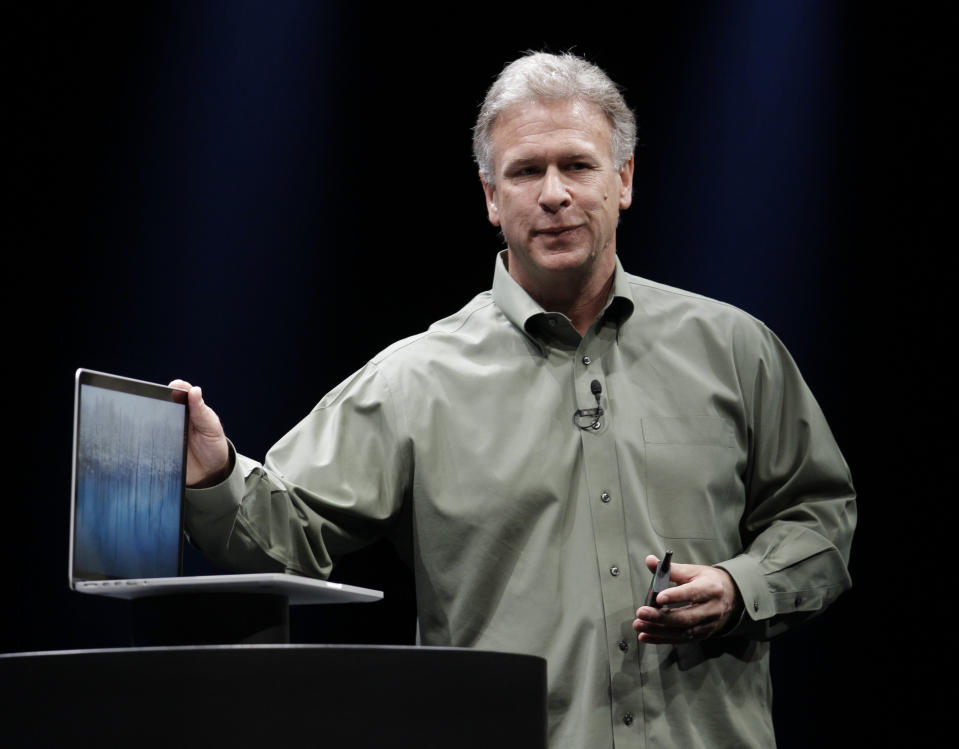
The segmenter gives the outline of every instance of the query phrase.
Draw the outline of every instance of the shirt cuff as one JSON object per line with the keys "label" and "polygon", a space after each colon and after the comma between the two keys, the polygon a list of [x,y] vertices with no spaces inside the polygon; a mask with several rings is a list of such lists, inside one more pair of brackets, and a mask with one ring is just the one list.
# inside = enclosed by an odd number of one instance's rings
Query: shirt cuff
{"label": "shirt cuff", "polygon": [[[731,576],[739,591],[743,601],[744,613],[740,620],[740,624],[744,623],[747,615],[752,621],[760,621],[773,617],[776,613],[773,597],[766,584],[765,577],[758,562],[750,556],[743,554],[727,561],[714,565],[724,570]],[[738,625],[729,631],[735,631]]]}

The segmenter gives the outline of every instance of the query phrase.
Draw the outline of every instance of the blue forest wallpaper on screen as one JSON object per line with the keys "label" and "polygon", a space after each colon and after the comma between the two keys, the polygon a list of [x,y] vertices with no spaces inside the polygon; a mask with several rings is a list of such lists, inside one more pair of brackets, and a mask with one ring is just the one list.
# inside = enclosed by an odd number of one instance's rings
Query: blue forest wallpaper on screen
{"label": "blue forest wallpaper on screen", "polygon": [[173,576],[177,574],[179,559],[180,509],[182,489],[184,419],[185,406],[85,385],[81,388],[77,466],[77,489],[75,569],[82,576],[131,578]]}

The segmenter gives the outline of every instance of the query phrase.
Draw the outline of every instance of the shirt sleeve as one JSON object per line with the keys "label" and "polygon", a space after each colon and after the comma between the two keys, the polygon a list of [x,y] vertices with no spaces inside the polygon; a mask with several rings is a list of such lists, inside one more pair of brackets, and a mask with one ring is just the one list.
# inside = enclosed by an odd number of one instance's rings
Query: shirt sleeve
{"label": "shirt sleeve", "polygon": [[749,460],[746,471],[746,508],[740,528],[745,551],[718,566],[727,571],[737,584],[744,603],[744,615],[733,633],[762,639],[774,637],[824,609],[852,584],[847,568],[856,516],[855,492],[849,470],[820,409],[784,345],[762,324],[755,344],[739,335],[734,342],[738,360],[748,362],[740,368],[749,443]]}
{"label": "shirt sleeve", "polygon": [[252,571],[284,571],[326,579],[338,557],[372,542],[392,529],[407,495],[412,469],[408,448],[397,425],[402,415],[395,406],[385,376],[372,363],[329,393],[307,416],[271,449],[262,465],[231,450],[235,460],[230,476],[216,487],[186,490],[186,520],[191,539],[212,561],[232,569]]}

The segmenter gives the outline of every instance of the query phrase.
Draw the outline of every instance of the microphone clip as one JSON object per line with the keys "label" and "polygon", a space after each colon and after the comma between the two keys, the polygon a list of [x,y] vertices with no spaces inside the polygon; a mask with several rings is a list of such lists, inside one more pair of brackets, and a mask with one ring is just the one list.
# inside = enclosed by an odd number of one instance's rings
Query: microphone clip
{"label": "microphone clip", "polygon": [[605,413],[604,409],[600,406],[600,398],[602,391],[602,386],[598,380],[593,380],[590,385],[590,389],[596,400],[596,407],[587,409],[577,409],[573,415],[573,424],[582,430],[598,430],[601,426],[601,418]]}

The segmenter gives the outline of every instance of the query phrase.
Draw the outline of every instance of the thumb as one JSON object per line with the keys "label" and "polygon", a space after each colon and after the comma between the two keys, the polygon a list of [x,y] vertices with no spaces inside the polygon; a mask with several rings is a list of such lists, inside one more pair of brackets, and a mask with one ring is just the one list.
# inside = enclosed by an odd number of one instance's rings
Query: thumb
{"label": "thumb", "polygon": [[[690,581],[694,577],[699,565],[683,564],[672,561],[670,565],[670,581],[680,584]],[[655,573],[658,564],[660,560],[654,555],[648,555],[645,560],[646,565],[650,572]]]}
{"label": "thumb", "polygon": [[189,391],[188,395],[190,419],[192,427],[199,433],[205,436],[218,437],[223,430],[218,416],[204,401],[201,388],[197,386],[192,386]]}
{"label": "thumb", "polygon": [[678,584],[682,584],[691,581],[702,567],[698,565],[677,563],[673,562],[670,568],[670,580]]}

